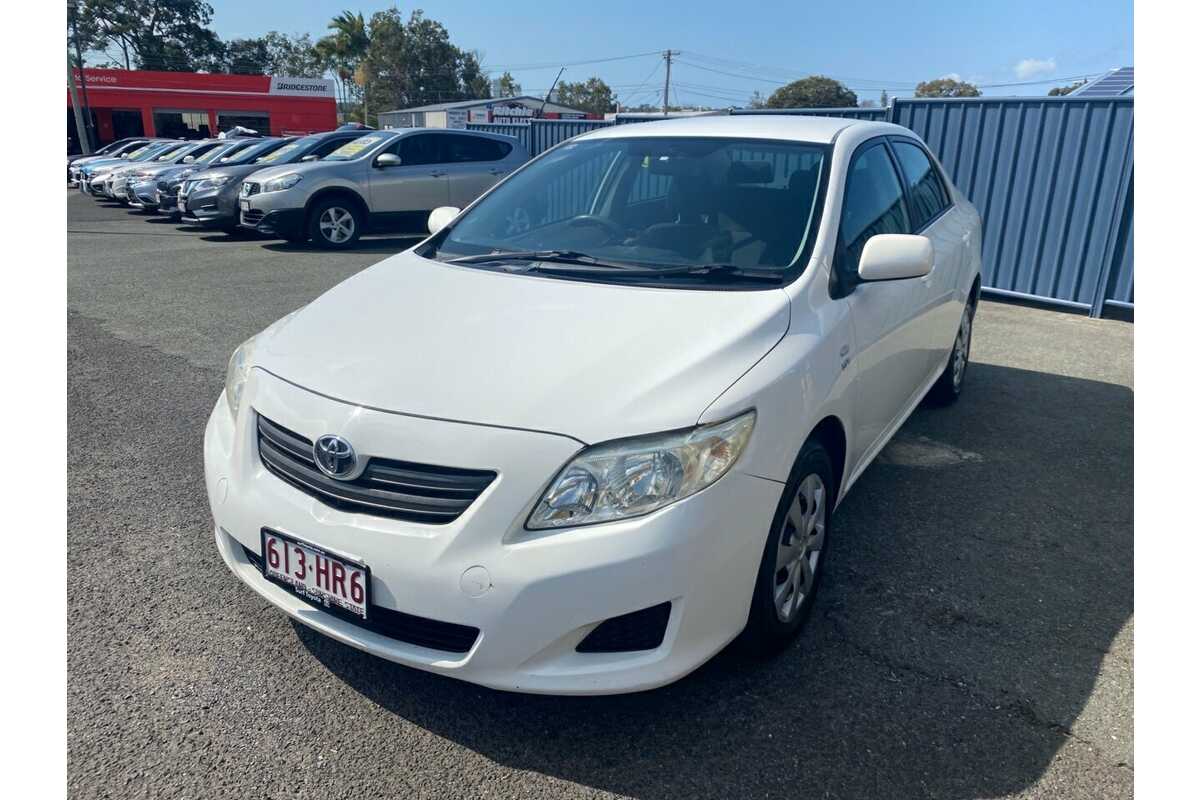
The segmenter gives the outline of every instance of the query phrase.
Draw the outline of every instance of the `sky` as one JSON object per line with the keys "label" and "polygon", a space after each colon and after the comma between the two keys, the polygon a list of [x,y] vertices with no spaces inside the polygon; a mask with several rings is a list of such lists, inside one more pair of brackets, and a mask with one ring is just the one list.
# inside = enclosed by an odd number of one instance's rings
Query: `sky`
{"label": "sky", "polygon": [[495,76],[510,70],[527,94],[543,95],[562,64],[567,64],[562,80],[581,81],[596,74],[612,86],[623,105],[661,104],[665,65],[661,53],[668,48],[679,52],[672,64],[672,104],[744,105],[756,89],[766,95],[787,81],[811,74],[831,75],[845,83],[863,99],[878,100],[883,88],[893,96],[910,95],[918,81],[950,76],[978,83],[985,95],[1044,95],[1052,86],[1072,83],[1070,79],[1133,64],[1133,9],[1131,0],[1010,0],[1006,2],[869,2],[842,0],[826,3],[696,0],[664,2],[624,0],[590,3],[513,0],[490,4],[467,0],[422,0],[416,5],[368,0],[212,0],[214,29],[224,39],[261,35],[269,30],[324,36],[329,19],[343,10],[361,11],[368,19],[373,12],[397,6],[405,16],[416,7],[446,26],[455,45],[482,53],[485,68]]}

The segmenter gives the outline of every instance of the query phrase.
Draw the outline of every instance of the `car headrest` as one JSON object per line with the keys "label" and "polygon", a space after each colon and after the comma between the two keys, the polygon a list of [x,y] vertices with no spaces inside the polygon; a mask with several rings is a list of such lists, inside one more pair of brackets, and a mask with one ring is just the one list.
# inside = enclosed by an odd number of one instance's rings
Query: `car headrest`
{"label": "car headrest", "polygon": [[731,185],[756,184],[768,184],[773,182],[775,170],[773,164],[767,161],[743,161],[733,161],[730,165],[727,177],[727,183]]}

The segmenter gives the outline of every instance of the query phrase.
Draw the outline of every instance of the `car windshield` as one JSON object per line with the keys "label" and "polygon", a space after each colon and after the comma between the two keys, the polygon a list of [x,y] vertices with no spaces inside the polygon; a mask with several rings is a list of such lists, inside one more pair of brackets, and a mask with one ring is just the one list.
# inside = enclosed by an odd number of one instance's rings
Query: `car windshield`
{"label": "car windshield", "polygon": [[345,161],[360,157],[366,151],[382,141],[386,137],[379,135],[367,135],[348,142],[324,157],[325,161]]}
{"label": "car windshield", "polygon": [[194,145],[189,143],[185,143],[178,146],[171,147],[157,155],[154,159],[156,161],[166,161],[176,156],[180,155],[186,150],[194,149]]}
{"label": "car windshield", "polygon": [[255,158],[254,163],[285,163],[290,160],[289,156],[293,154],[301,148],[307,148],[320,139],[316,136],[309,136],[298,139],[283,146],[267,154]]}
{"label": "car windshield", "polygon": [[487,253],[556,252],[644,268],[627,274],[643,276],[648,270],[661,269],[678,273],[720,266],[726,271],[769,271],[775,278],[795,263],[815,234],[817,201],[828,149],[825,145],[769,140],[680,137],[606,138],[568,143],[552,150],[496,188],[455,223],[437,249],[439,259],[476,256],[472,261],[483,265]]}
{"label": "car windshield", "polygon": [[242,147],[222,154],[219,162],[224,165],[236,165],[254,162],[260,154],[279,148],[280,140],[276,139],[267,140],[260,140],[248,145],[242,142]]}
{"label": "car windshield", "polygon": [[128,160],[141,162],[148,161],[152,159],[168,148],[172,147],[172,143],[159,142],[145,145],[129,154]]}
{"label": "car windshield", "polygon": [[197,156],[192,164],[203,164],[214,163],[220,158],[225,155],[235,151],[240,145],[240,143],[229,143],[212,147],[201,155]]}

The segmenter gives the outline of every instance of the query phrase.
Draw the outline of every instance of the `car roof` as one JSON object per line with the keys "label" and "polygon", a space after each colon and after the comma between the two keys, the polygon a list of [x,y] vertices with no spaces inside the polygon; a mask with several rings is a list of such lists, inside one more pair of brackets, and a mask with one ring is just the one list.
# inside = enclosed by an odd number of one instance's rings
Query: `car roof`
{"label": "car roof", "polygon": [[793,141],[826,144],[832,143],[837,136],[848,129],[863,133],[913,135],[908,129],[888,123],[874,122],[845,118],[776,114],[741,114],[700,116],[616,125],[586,133],[578,137],[575,141],[586,139],[653,137],[662,136],[707,137],[721,137]]}
{"label": "car roof", "polygon": [[520,144],[519,140],[515,137],[508,135],[489,131],[455,128],[429,127],[408,127],[404,128],[391,128],[373,132],[393,135],[393,137],[427,133],[464,135],[501,141],[511,144]]}

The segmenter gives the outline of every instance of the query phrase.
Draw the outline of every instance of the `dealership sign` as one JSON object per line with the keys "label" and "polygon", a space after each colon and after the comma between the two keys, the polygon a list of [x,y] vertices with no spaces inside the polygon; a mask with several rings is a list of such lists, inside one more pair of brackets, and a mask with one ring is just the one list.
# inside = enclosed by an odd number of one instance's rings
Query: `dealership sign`
{"label": "dealership sign", "polygon": [[333,80],[318,78],[298,78],[282,76],[272,76],[269,91],[270,95],[324,97],[335,97]]}

